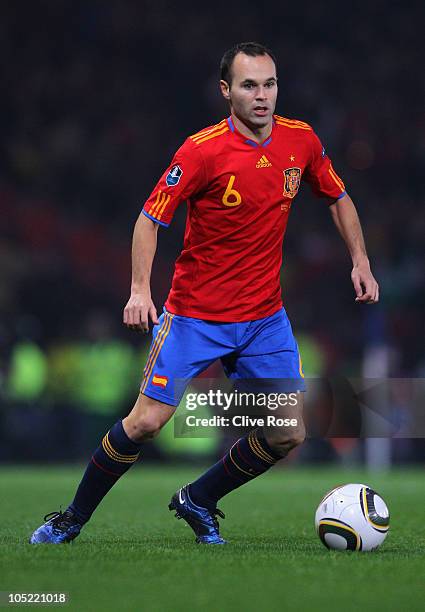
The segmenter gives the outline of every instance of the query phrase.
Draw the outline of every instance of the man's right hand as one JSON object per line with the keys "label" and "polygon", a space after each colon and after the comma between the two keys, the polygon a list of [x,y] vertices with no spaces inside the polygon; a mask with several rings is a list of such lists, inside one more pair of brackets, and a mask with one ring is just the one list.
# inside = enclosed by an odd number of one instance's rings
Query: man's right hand
{"label": "man's right hand", "polygon": [[130,297],[124,309],[123,318],[123,322],[128,328],[149,333],[149,317],[154,325],[159,323],[156,309],[149,292],[132,292]]}

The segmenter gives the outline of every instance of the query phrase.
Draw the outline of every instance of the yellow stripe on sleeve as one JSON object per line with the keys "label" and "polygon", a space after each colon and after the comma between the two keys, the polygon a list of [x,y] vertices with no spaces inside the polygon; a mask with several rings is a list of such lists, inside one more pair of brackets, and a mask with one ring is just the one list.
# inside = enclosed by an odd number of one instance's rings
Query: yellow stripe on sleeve
{"label": "yellow stripe on sleeve", "polygon": [[158,206],[159,206],[161,200],[162,200],[163,193],[160,189],[157,194],[156,199],[154,203],[149,210],[149,214],[153,216],[153,214]]}
{"label": "yellow stripe on sleeve", "polygon": [[281,121],[288,123],[298,125],[312,129],[310,125],[307,123],[299,120],[293,119],[288,118],[277,115],[275,115],[275,119]]}
{"label": "yellow stripe on sleeve", "polygon": [[161,206],[158,210],[156,214],[156,217],[159,221],[161,218],[163,213],[171,198],[171,196],[169,195],[167,195],[163,202]]}
{"label": "yellow stripe on sleeve", "polygon": [[311,127],[295,124],[290,123],[279,120],[276,120],[276,124],[279,125],[287,127],[291,129],[300,129],[308,131],[312,131],[312,129]]}
{"label": "yellow stripe on sleeve", "polygon": [[206,141],[221,135],[230,130],[227,126],[222,129],[213,133],[193,141],[197,143],[195,144],[200,144]]}
{"label": "yellow stripe on sleeve", "polygon": [[329,173],[331,177],[338,186],[343,191],[345,191],[345,186],[341,179],[338,176],[333,169],[332,165],[330,165],[329,169]]}
{"label": "yellow stripe on sleeve", "polygon": [[191,140],[196,140],[212,133],[215,131],[219,130],[224,127],[226,123],[226,119],[222,120],[222,121],[210,128],[205,129],[200,131],[195,134],[190,136]]}

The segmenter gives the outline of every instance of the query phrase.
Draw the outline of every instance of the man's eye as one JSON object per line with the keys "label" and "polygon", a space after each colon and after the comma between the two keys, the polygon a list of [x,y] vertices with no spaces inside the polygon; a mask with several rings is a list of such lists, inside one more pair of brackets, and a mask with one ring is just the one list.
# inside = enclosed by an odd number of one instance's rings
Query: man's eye
{"label": "man's eye", "polygon": [[267,85],[264,85],[268,88],[272,88],[275,84],[275,82],[273,81],[271,81],[265,84]]}
{"label": "man's eye", "polygon": [[244,86],[244,88],[248,89],[252,89],[254,85],[251,83],[245,83]]}

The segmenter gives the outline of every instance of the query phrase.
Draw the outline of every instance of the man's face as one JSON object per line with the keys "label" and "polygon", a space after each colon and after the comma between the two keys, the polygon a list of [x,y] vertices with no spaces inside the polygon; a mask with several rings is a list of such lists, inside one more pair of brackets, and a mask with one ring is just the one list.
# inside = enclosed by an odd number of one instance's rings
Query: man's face
{"label": "man's face", "polygon": [[233,112],[242,122],[254,128],[264,127],[270,123],[276,104],[278,90],[277,86],[276,67],[271,57],[267,55],[254,57],[239,53],[235,57],[231,68],[232,82],[230,86],[224,81],[220,81],[221,90],[223,95],[230,103]]}

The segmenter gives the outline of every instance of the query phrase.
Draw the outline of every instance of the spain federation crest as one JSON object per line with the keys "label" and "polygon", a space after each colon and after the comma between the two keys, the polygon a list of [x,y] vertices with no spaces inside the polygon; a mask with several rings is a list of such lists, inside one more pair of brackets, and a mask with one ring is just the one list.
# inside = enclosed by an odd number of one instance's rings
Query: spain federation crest
{"label": "spain federation crest", "polygon": [[285,197],[294,198],[298,192],[300,186],[301,176],[301,169],[297,167],[293,167],[284,170],[284,185],[283,196]]}

